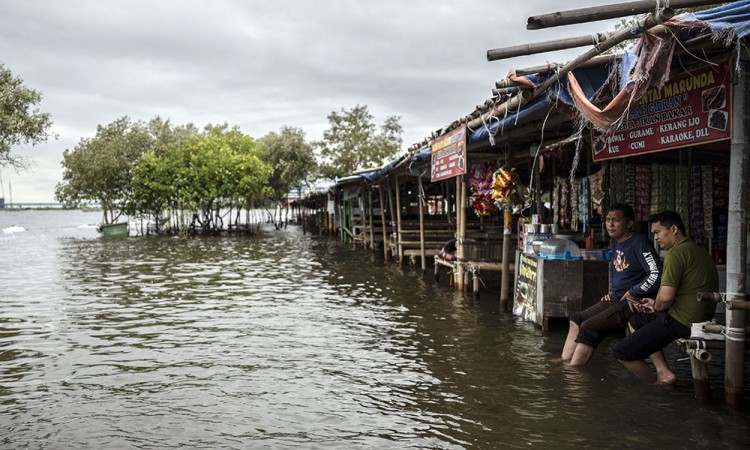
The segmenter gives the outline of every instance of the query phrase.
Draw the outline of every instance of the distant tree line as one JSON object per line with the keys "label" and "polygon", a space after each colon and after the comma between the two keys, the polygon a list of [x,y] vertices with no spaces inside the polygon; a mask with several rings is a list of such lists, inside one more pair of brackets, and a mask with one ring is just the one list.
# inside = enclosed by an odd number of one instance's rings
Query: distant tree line
{"label": "distant tree line", "polygon": [[[286,125],[256,140],[235,126],[209,124],[201,129],[192,124],[174,125],[169,120],[157,116],[148,121],[134,121],[125,115],[106,125],[98,125],[94,136],[81,138],[77,145],[63,152],[63,178],[54,191],[57,200],[72,207],[95,203],[102,207],[102,225],[114,223],[122,216],[149,218],[156,232],[212,232],[240,225],[242,212],[253,209],[275,207],[295,188],[319,178],[335,178],[349,175],[357,170],[379,166],[398,153],[402,144],[400,118],[392,115],[379,127],[366,105],[358,105],[349,110],[334,111],[327,116],[329,126],[320,142],[308,142],[302,129]],[[49,114],[38,111],[41,93],[23,86],[23,81],[0,63],[0,168],[10,166],[19,171],[28,165],[11,151],[15,146],[42,143],[55,136],[48,132],[52,124]]]}

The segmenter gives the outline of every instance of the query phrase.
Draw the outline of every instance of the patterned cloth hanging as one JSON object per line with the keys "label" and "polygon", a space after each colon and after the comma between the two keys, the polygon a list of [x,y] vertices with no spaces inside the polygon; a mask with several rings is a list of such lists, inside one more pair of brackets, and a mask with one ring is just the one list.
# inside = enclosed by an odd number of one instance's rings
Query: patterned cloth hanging
{"label": "patterned cloth hanging", "polygon": [[705,235],[707,239],[713,237],[713,172],[712,167],[708,165],[703,165],[701,168],[703,206],[704,228]]}
{"label": "patterned cloth hanging", "polygon": [[635,164],[630,163],[625,165],[625,189],[624,202],[633,207],[636,203],[636,168]]}
{"label": "patterned cloth hanging", "polygon": [[690,231],[691,229],[689,208],[690,198],[689,170],[687,166],[679,165],[674,167],[675,178],[674,191],[674,210],[680,215],[683,220],[688,236],[692,238]]}
{"label": "patterned cloth hanging", "polygon": [[701,166],[690,166],[690,202],[689,206],[691,227],[690,228],[690,233],[693,240],[700,245],[705,245],[705,236],[704,213],[702,189],[703,185],[701,175]]}
{"label": "patterned cloth hanging", "polygon": [[604,218],[605,181],[606,177],[607,168],[606,166],[591,176],[591,183],[590,181],[591,190],[590,194],[592,209],[592,214],[595,213]]}
{"label": "patterned cloth hanging", "polygon": [[636,217],[636,221],[647,221],[651,213],[651,166],[640,164],[635,167],[635,202],[633,205]]}
{"label": "patterned cloth hanging", "polygon": [[579,211],[580,189],[580,180],[573,180],[570,187],[570,204],[571,216],[570,229],[575,231],[579,231]]}
{"label": "patterned cloth hanging", "polygon": [[609,164],[609,200],[610,204],[625,202],[625,166],[619,162],[614,162]]}

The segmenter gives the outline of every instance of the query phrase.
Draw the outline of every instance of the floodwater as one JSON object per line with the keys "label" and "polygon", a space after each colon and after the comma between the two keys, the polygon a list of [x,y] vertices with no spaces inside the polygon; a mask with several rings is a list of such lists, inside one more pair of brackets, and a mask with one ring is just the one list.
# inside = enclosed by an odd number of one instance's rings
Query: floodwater
{"label": "floodwater", "polygon": [[0,211],[0,336],[0,448],[62,449],[269,448],[334,449],[379,448],[478,449],[511,448],[749,448],[747,410],[733,411],[723,405],[721,368],[712,365],[713,401],[703,405],[693,398],[688,362],[675,352],[668,356],[680,379],[675,388],[643,386],[609,356],[616,339],[606,340],[587,369],[573,369],[556,362],[566,332],[563,326],[546,332],[497,311],[496,293],[485,291],[479,301],[455,292],[444,282],[412,270],[401,270],[377,255],[332,240],[304,235],[296,226],[283,230],[264,229],[258,237],[148,238],[103,239],[95,232],[100,213],[73,211]]}

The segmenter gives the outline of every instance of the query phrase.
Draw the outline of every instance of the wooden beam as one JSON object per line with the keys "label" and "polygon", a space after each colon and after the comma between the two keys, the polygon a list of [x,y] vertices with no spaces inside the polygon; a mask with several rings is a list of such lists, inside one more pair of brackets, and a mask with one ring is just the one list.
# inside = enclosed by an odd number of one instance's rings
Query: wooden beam
{"label": "wooden beam", "polygon": [[522,84],[518,82],[506,78],[498,80],[495,83],[496,88],[500,89],[504,88],[515,87],[522,87]]}
{"label": "wooden beam", "polygon": [[597,45],[609,37],[609,33],[596,33],[589,35],[566,38],[549,41],[524,44],[508,47],[491,49],[487,51],[487,61],[493,61],[515,57],[565,49],[580,47],[591,45]]}
{"label": "wooden beam", "polygon": [[[569,63],[551,63],[549,64],[534,66],[515,70],[517,76],[523,76],[533,74],[543,74],[555,72]],[[578,68],[594,67],[610,63],[622,55],[614,54],[609,54],[607,55],[602,55],[596,56],[585,62],[580,64]]]}
{"label": "wooden beam", "polygon": [[[644,0],[625,3],[620,3],[562,11],[534,16],[530,16],[527,20],[527,29],[532,30],[597,21],[643,14],[653,11],[656,4],[653,0]],[[670,0],[668,3],[670,8],[683,8],[726,3],[726,1],[708,0]]]}

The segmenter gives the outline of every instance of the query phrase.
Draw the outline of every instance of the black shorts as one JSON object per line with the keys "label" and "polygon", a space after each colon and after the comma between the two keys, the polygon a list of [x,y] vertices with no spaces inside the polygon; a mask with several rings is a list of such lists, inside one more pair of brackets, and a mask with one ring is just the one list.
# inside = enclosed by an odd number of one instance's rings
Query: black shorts
{"label": "black shorts", "polygon": [[691,334],[691,329],[674,319],[666,311],[649,314],[639,313],[634,315],[629,321],[635,331],[617,344],[613,350],[613,356],[619,360],[627,361],[644,360],[657,351],[661,350],[675,340],[681,338],[689,338]]}
{"label": "black shorts", "polygon": [[576,338],[576,342],[585,344],[595,348],[611,332],[623,329],[633,314],[626,301],[621,300],[615,301],[609,300],[601,301],[582,311],[571,315],[570,320],[579,326],[579,333]]}

